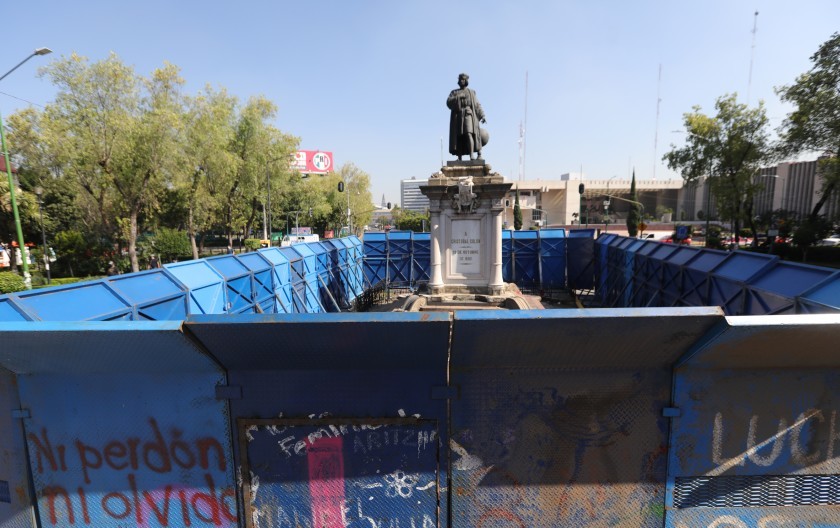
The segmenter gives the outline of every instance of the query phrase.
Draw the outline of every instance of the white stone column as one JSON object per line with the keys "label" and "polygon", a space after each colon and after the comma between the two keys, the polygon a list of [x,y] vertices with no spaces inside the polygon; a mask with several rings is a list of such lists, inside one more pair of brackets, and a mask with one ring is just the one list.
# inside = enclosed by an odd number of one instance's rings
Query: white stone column
{"label": "white stone column", "polygon": [[502,210],[495,210],[491,210],[492,218],[492,222],[491,265],[489,287],[490,290],[497,294],[502,292],[504,286],[502,268]]}
{"label": "white stone column", "polygon": [[439,204],[432,204],[430,211],[430,228],[431,233],[430,238],[430,280],[429,287],[433,292],[435,287],[443,287],[441,247],[441,214]]}

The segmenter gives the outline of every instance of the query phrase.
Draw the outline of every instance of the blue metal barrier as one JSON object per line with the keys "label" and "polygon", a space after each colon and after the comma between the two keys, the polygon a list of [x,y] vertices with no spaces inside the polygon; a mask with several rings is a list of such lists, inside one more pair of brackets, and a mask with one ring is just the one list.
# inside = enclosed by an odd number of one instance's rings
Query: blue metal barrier
{"label": "blue metal barrier", "polygon": [[294,309],[294,305],[292,289],[291,270],[288,258],[276,247],[259,249],[259,253],[272,264],[272,281],[275,306],[273,313],[293,313]]}
{"label": "blue metal barrier", "polygon": [[[189,289],[189,314],[212,314],[227,313],[226,288],[223,276],[204,260],[189,261],[167,264],[163,267],[172,274]],[[75,316],[67,320],[76,320]]]}
{"label": "blue metal barrier", "polygon": [[502,267],[503,279],[505,282],[514,283],[515,279],[513,268],[513,230],[502,230]]}
{"label": "blue metal barrier", "polygon": [[388,249],[387,234],[383,232],[366,232],[364,238],[364,263],[365,281],[368,286],[374,285],[381,281],[387,280],[388,268]]}
{"label": "blue metal barrier", "polygon": [[749,279],[765,269],[775,266],[779,257],[774,257],[743,252],[732,253],[715,268],[711,272],[709,278],[709,294],[706,302],[711,305],[721,306],[727,315],[744,315],[745,289]]}
{"label": "blue metal barrier", "polygon": [[[840,332],[840,314],[725,317],[719,308],[661,308],[423,313],[202,315],[179,321],[0,322],[0,406],[13,411],[0,414],[0,525],[20,528],[71,526],[205,528],[316,526],[353,526],[472,528],[499,526],[757,527],[838,525],[840,462],[837,457],[840,360],[834,352]],[[833,274],[815,286],[822,289],[838,279]],[[803,286],[811,270],[797,270]]]}
{"label": "blue metal barrier", "polygon": [[797,310],[798,313],[827,313],[840,312],[840,273],[836,273],[826,279],[801,295],[797,300],[798,305]]}
{"label": "blue metal barrier", "polygon": [[567,247],[567,274],[569,287],[572,289],[591,289],[595,287],[594,278],[594,260],[595,256],[594,249],[594,229],[573,229],[568,232]]}
{"label": "blue metal barrier", "polygon": [[288,260],[290,267],[290,272],[293,313],[307,313],[307,292],[305,262],[298,252],[294,251],[291,247],[282,247],[278,251]]}
{"label": "blue metal barrier", "polygon": [[540,232],[540,246],[539,250],[540,260],[540,283],[542,288],[547,289],[561,289],[566,287],[566,236],[565,229],[542,229]]}
{"label": "blue metal barrier", "polygon": [[290,248],[301,257],[304,283],[304,300],[307,313],[316,313],[324,311],[320,303],[320,298],[318,286],[317,259],[315,253],[307,244],[295,244]]}
{"label": "blue metal barrier", "polygon": [[221,255],[204,259],[207,263],[217,271],[225,280],[226,303],[226,312],[231,313],[254,313],[254,291],[253,276],[249,269],[234,255]]}
{"label": "blue metal barrier", "polygon": [[431,261],[431,237],[430,233],[414,233],[412,241],[412,287],[416,287],[420,284],[426,283],[430,280],[431,266],[430,259]]}
{"label": "blue metal barrier", "polygon": [[679,304],[685,306],[704,306],[713,305],[709,302],[710,272],[730,256],[732,254],[721,251],[707,250],[701,252],[685,264],[682,271],[680,288],[681,294]]}
{"label": "blue metal barrier", "polygon": [[344,243],[339,240],[336,239],[327,241],[335,248],[335,262],[337,265],[334,269],[338,279],[343,301],[348,307],[354,296],[354,292],[352,287],[353,279],[350,275],[354,272],[349,263],[348,250]]}
{"label": "blue metal barrier", "polygon": [[351,236],[341,239],[344,244],[348,247],[348,261],[351,261],[353,272],[351,275],[353,288],[353,299],[361,295],[366,290],[364,264],[364,254],[362,241],[357,236]]}
{"label": "blue metal barrier", "polygon": [[15,322],[32,320],[27,316],[24,310],[16,305],[13,299],[8,297],[6,298],[0,298],[0,322]]}
{"label": "blue metal barrier", "polygon": [[780,262],[775,266],[764,269],[749,279],[745,292],[744,313],[752,315],[795,313],[797,297],[807,292],[830,277],[837,274],[837,270],[787,262]]}
{"label": "blue metal barrier", "polygon": [[388,270],[387,275],[389,284],[395,287],[409,287],[411,283],[412,257],[412,232],[391,230],[387,235],[387,244]]}
{"label": "blue metal barrier", "polygon": [[92,281],[36,291],[19,292],[12,297],[16,306],[24,311],[29,319],[44,321],[62,321],[66,320],[85,321],[112,321],[133,319],[133,306],[104,281]]}
{"label": "blue metal barrier", "polygon": [[513,272],[516,279],[516,284],[526,288],[535,288],[539,287],[540,274],[539,271],[539,264],[540,232],[535,230],[527,231],[513,231],[513,253],[512,257],[513,263]]}
{"label": "blue metal barrier", "polygon": [[264,258],[260,252],[242,253],[237,257],[238,261],[246,267],[251,272],[252,278],[252,295],[254,302],[255,311],[262,313],[276,313],[276,303],[271,262]]}

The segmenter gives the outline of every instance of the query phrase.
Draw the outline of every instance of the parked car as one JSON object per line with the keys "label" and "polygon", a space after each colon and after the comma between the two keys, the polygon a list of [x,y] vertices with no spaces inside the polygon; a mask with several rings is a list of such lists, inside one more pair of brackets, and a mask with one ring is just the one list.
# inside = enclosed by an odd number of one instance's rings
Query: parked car
{"label": "parked car", "polygon": [[829,237],[821,240],[816,243],[816,246],[831,247],[840,247],[840,235],[833,235]]}
{"label": "parked car", "polygon": [[661,239],[661,242],[668,243],[678,243],[682,245],[691,245],[692,241],[690,237],[686,237],[685,239],[675,241],[673,238],[673,235]]}

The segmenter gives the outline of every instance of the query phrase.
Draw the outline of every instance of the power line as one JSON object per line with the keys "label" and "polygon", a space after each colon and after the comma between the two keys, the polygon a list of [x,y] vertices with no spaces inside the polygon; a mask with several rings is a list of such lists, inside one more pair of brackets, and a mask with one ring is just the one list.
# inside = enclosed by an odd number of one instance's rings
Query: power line
{"label": "power line", "polygon": [[21,101],[40,108],[45,108],[44,106],[22,98],[0,91],[0,94],[4,95],[11,98]]}

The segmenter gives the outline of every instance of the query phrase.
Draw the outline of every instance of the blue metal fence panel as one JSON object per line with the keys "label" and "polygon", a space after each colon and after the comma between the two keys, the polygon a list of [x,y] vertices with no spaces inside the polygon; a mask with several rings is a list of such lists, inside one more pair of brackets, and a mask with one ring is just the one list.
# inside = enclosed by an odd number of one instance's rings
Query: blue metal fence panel
{"label": "blue metal fence panel", "polygon": [[796,298],[814,287],[836,273],[835,269],[824,268],[802,264],[786,262],[780,262],[775,266],[765,269],[749,279],[745,291],[744,314],[753,315],[795,313],[796,309]]}
{"label": "blue metal fence panel", "polygon": [[188,312],[188,305],[187,288],[164,268],[110,277],[105,280],[121,297],[134,306],[136,319],[143,320],[180,320],[185,318]]}
{"label": "blue metal fence panel", "polygon": [[720,310],[708,308],[673,309],[517,311],[456,311],[451,348],[451,385],[459,387],[459,399],[452,404],[452,527],[513,526],[626,526],[658,528],[663,525],[668,422],[660,410],[669,405],[671,394],[670,365],[723,319]]}
{"label": "blue metal fence panel", "polygon": [[388,275],[388,283],[396,287],[407,287],[411,285],[412,251],[412,232],[391,230],[387,233]]}
{"label": "blue metal fence panel", "polygon": [[539,287],[539,265],[540,261],[539,257],[540,237],[539,231],[531,230],[527,231],[513,231],[513,255],[512,257],[516,284],[521,287],[528,288],[534,288]]}
{"label": "blue metal fence panel", "polygon": [[716,267],[710,271],[708,278],[709,282],[709,289],[708,304],[722,307],[728,315],[739,315],[744,313],[745,291],[746,282],[752,277],[764,270],[776,265],[778,257],[739,251],[732,253]]}
{"label": "blue metal fence panel", "polygon": [[306,292],[307,289],[304,263],[303,259],[298,252],[294,251],[291,247],[282,247],[278,249],[284,257],[288,260],[290,267],[290,271],[292,302],[293,313],[307,313]]}
{"label": "blue metal fence panel", "polygon": [[225,382],[224,372],[180,331],[181,322],[126,322],[49,323],[35,322],[0,324],[0,339],[4,343],[0,364],[18,375],[20,406],[28,411],[23,420],[40,527],[77,526],[120,527],[130,525],[154,527],[237,527],[237,512],[234,467],[226,401],[216,399],[215,388]]}
{"label": "blue metal fence panel", "polygon": [[259,307],[259,311],[263,313],[276,313],[276,301],[274,295],[274,288],[272,268],[271,262],[267,260],[258,252],[250,252],[238,255],[238,260],[246,267],[250,270],[253,278],[253,289],[252,294],[255,307]]}
{"label": "blue metal fence panel", "polygon": [[[291,316],[251,315],[238,317],[235,324],[223,318],[204,316],[188,320],[185,324],[229,372],[229,384],[248,388],[239,398],[230,401],[232,418],[237,421],[237,451],[245,457],[250,470],[242,471],[246,497],[254,497],[254,502],[245,504],[244,518],[258,516],[262,524],[273,518],[276,526],[313,526],[312,517],[332,519],[323,526],[364,526],[401,527],[447,526],[447,432],[446,368],[450,323],[449,313],[343,313],[339,314],[304,314]],[[346,506],[344,522],[335,522],[334,515]],[[282,510],[283,517],[270,517]]]}
{"label": "blue metal fence panel", "polygon": [[105,281],[91,281],[52,288],[16,293],[14,303],[25,312],[31,320],[51,321],[101,321],[132,320],[133,310],[129,302],[122,298]]}
{"label": "blue metal fence panel", "polygon": [[709,276],[711,271],[733,254],[721,251],[707,249],[702,251],[694,258],[686,263],[683,267],[681,279],[681,296],[679,303],[685,306],[706,306],[711,305],[709,295]]}
{"label": "blue metal fence panel", "polygon": [[313,248],[316,252],[318,259],[319,287],[320,287],[322,304],[328,311],[341,311],[342,308],[348,307],[341,284],[340,268],[338,252],[334,245],[330,244],[328,240],[319,243],[319,248]]}
{"label": "blue metal fence panel", "polygon": [[416,286],[420,283],[426,283],[430,280],[431,266],[430,262],[431,252],[431,237],[430,233],[414,233],[412,243],[412,286]]}
{"label": "blue metal fence panel", "polygon": [[840,272],[829,277],[808,291],[797,297],[798,313],[833,313],[840,312]]}
{"label": "blue metal fence panel", "polygon": [[350,274],[354,273],[349,262],[348,249],[341,240],[336,239],[328,241],[335,249],[335,254],[337,258],[336,276],[339,281],[343,303],[349,307],[349,304],[355,295],[352,287],[353,279]]}
{"label": "blue metal fence panel", "polygon": [[540,232],[540,272],[541,270],[540,282],[543,289],[558,289],[565,288],[566,284],[566,234],[565,229],[542,229]]}
{"label": "blue metal fence panel", "polygon": [[683,287],[682,274],[684,265],[702,253],[702,249],[685,246],[678,246],[676,250],[667,257],[662,263],[663,279],[660,295],[661,306],[677,306],[683,294]]}
{"label": "blue metal fence panel", "polygon": [[305,304],[307,313],[316,313],[324,311],[321,305],[317,269],[317,259],[316,254],[310,244],[297,244],[290,247],[301,256],[303,263],[304,278],[305,284]]}
{"label": "blue metal fence panel", "polygon": [[604,288],[600,296],[602,300],[603,305],[608,307],[621,306],[622,298],[622,293],[626,288],[625,266],[626,262],[625,248],[634,242],[635,239],[617,236],[610,241],[607,250],[607,276],[605,281]]}
{"label": "blue metal fence panel", "polygon": [[294,309],[292,290],[291,270],[289,261],[283,253],[277,247],[271,247],[258,250],[261,255],[272,264],[272,283],[274,290],[275,307],[273,313],[292,313]]}
{"label": "blue metal fence panel", "polygon": [[227,312],[232,313],[249,313],[254,311],[254,289],[252,272],[234,255],[221,255],[204,259],[208,264],[224,277],[227,300]]}
{"label": "blue metal fence panel", "polygon": [[12,297],[8,297],[4,298],[0,298],[0,322],[14,322],[31,320],[31,318],[27,316],[24,310],[16,305]]}
{"label": "blue metal fence panel", "polygon": [[[31,514],[34,500],[30,493],[27,463],[22,422],[9,411],[21,408],[18,392],[18,380],[15,374],[0,366],[0,409],[4,410],[0,415],[0,451],[3,455],[0,465],[0,525],[10,528],[34,528],[34,518]],[[3,305],[0,300],[0,312]]]}
{"label": "blue metal fence panel", "polygon": [[364,258],[363,244],[361,240],[354,235],[341,240],[353,251],[348,253],[348,260],[352,255],[352,263],[353,271],[352,275],[353,281],[353,298],[360,296],[366,289],[365,281]]}
{"label": "blue metal fence panel", "polygon": [[174,275],[178,280],[189,288],[189,314],[227,313],[227,305],[224,277],[204,260],[196,260],[183,262],[166,264],[164,268]]}
{"label": "blue metal fence panel", "polygon": [[662,245],[653,241],[645,241],[635,254],[635,263],[636,275],[633,281],[633,294],[630,302],[630,306],[637,307],[649,306],[653,296],[658,289],[658,284],[655,273],[658,268],[652,265],[653,260],[649,257]]}
{"label": "blue metal fence panel", "polygon": [[611,234],[601,234],[597,239],[595,243],[594,266],[594,273],[596,288],[596,295],[605,306],[605,301],[607,289],[606,286],[609,277],[608,262],[609,247],[617,235]]}
{"label": "blue metal fence panel", "polygon": [[[387,234],[383,232],[367,232],[364,236],[364,268],[366,285],[371,286],[377,284],[378,282],[386,280],[388,271],[387,238]],[[352,269],[352,260],[350,264]]]}
{"label": "blue metal fence panel", "polygon": [[840,526],[837,489],[840,459],[831,455],[835,452],[837,407],[840,403],[840,361],[835,353],[839,318],[822,319],[793,316],[768,317],[733,317],[686,355],[675,371],[674,408],[679,417],[672,420],[669,459],[669,482],[665,505],[667,527],[720,526],[734,527],[755,526]]}
{"label": "blue metal fence panel", "polygon": [[569,287],[573,289],[592,289],[594,286],[594,239],[595,229],[573,229],[568,232],[567,249],[567,274]]}
{"label": "blue metal fence panel", "polygon": [[514,283],[515,279],[513,261],[513,230],[502,230],[502,270],[504,282]]}

